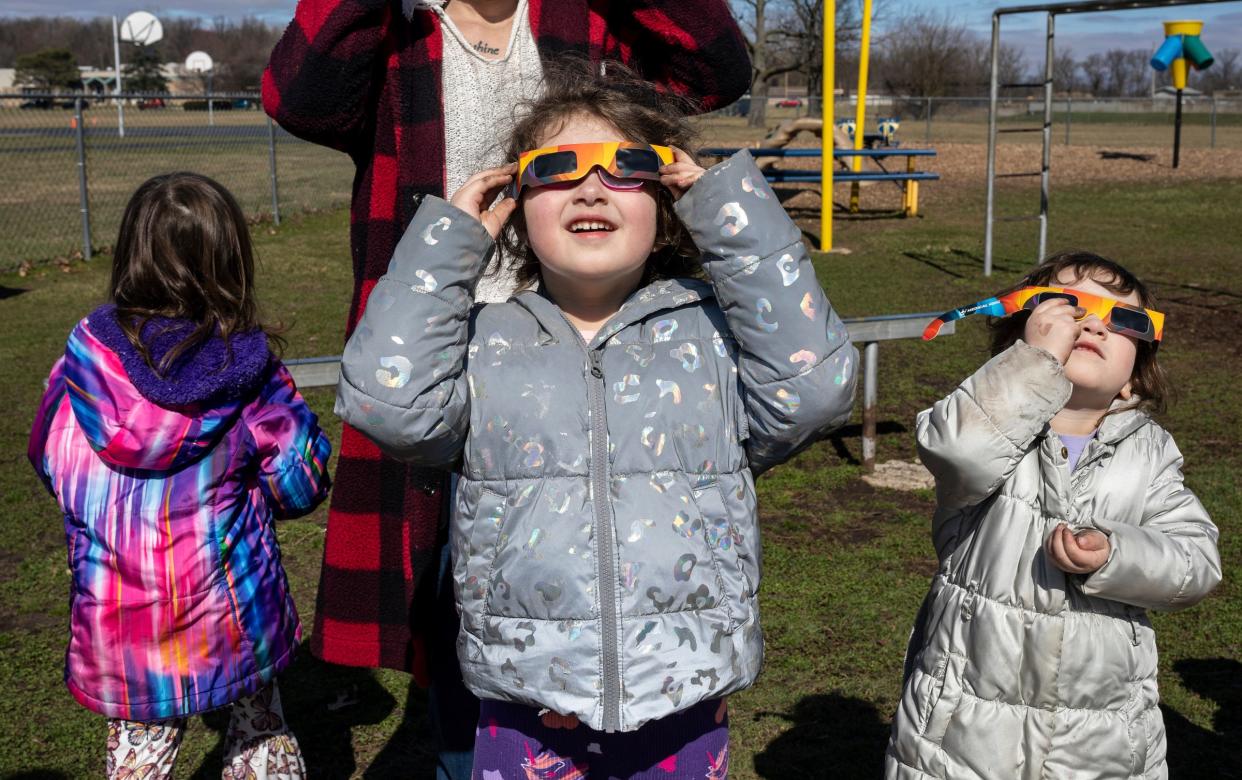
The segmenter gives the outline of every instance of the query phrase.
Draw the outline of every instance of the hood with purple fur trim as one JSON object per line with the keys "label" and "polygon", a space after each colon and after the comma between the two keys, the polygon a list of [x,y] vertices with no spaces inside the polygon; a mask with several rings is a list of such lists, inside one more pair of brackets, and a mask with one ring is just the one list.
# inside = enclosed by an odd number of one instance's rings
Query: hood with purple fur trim
{"label": "hood with purple fur trim", "polygon": [[[64,369],[67,390],[74,415],[91,446],[103,459],[117,467],[160,471],[175,470],[200,458],[232,427],[245,403],[252,399],[266,377],[271,358],[263,332],[242,333],[231,338],[231,356],[222,339],[215,338],[180,356],[163,376],[153,371],[121,330],[112,305],[97,309],[72,332],[65,352]],[[155,362],[194,328],[191,322],[159,319],[147,324],[141,333]]]}
{"label": "hood with purple fur trim", "polygon": [[[177,407],[235,400],[252,393],[264,379],[270,355],[266,335],[259,330],[231,335],[227,345],[224,339],[213,338],[184,353],[161,375],[150,367],[122,330],[114,304],[108,304],[95,310],[89,317],[92,331],[101,342],[119,356],[130,379],[143,396],[160,405]],[[156,365],[174,347],[194,331],[196,323],[186,320],[153,317],[142,328],[140,338]]]}

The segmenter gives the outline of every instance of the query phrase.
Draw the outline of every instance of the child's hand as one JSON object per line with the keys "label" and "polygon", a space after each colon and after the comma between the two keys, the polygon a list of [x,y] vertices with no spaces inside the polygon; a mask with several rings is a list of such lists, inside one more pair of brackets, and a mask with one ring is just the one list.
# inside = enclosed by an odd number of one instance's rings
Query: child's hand
{"label": "child's hand", "polygon": [[1098,530],[1090,529],[1081,530],[1077,533],[1072,532],[1065,523],[1060,523],[1045,541],[1045,550],[1053,564],[1064,572],[1076,574],[1090,574],[1099,569],[1109,558],[1111,547],[1108,537]]}
{"label": "child's hand", "polygon": [[1074,318],[1084,313],[1079,307],[1071,306],[1064,298],[1056,298],[1039,304],[1032,311],[1026,323],[1023,339],[1030,345],[1043,349],[1053,355],[1063,365],[1067,362],[1079,335],[1081,326]]}
{"label": "child's hand", "polygon": [[661,183],[671,191],[675,201],[680,199],[685,193],[705,172],[688,153],[676,147],[671,147],[674,155],[674,162],[660,167]]}
{"label": "child's hand", "polygon": [[494,239],[516,209],[517,203],[513,198],[507,196],[489,208],[502,188],[511,182],[517,170],[517,163],[511,163],[506,165],[481,171],[471,176],[452,197],[449,202],[454,206],[479,220]]}

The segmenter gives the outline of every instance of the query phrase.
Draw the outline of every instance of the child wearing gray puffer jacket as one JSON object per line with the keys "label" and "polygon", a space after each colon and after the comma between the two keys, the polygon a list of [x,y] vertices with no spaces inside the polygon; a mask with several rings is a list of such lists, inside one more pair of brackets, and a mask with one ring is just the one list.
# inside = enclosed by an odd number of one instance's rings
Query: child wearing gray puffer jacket
{"label": "child wearing gray puffer jacket", "polygon": [[1146,610],[1184,610],[1206,596],[1222,579],[1216,531],[1203,506],[1183,482],[1181,454],[1169,433],[1152,419],[1169,390],[1155,357],[1165,323],[1145,285],[1118,264],[1088,252],[1072,252],[1051,257],[1007,293],[946,315],[946,320],[978,310],[1017,309],[994,325],[993,357],[953,392],[917,417],[919,455],[936,478],[937,506],[931,533],[941,562],[910,638],[902,695],[886,757],[887,780],[986,779],[1156,780],[1167,777],[1165,733],[1158,701],[1156,638]]}
{"label": "child wearing gray puffer jacket", "polygon": [[[515,132],[522,163],[478,173],[449,202],[424,198],[345,350],[336,412],[400,460],[460,470],[450,532],[457,603],[462,620],[457,649],[466,685],[483,700],[478,741],[543,724],[548,733],[500,749],[476,741],[475,776],[519,776],[518,768],[582,767],[628,777],[677,765],[682,777],[723,777],[728,765],[724,696],[752,685],[762,664],[763,642],[757,613],[760,561],[754,477],[816,441],[850,414],[857,356],[804,251],[801,236],[746,151],[704,172],[686,153],[660,145],[678,140],[679,121],[598,80],[572,88],[587,97],[574,103],[553,85]],[[513,211],[538,282],[502,303],[472,307],[471,291],[494,248],[494,238]],[[686,227],[709,281],[660,277]],[[501,189],[517,182],[520,194],[487,209]],[[706,716],[674,728],[676,715],[693,710]],[[637,740],[619,741],[658,721],[666,725]],[[585,735],[567,747],[563,730]],[[702,736],[713,729],[725,736],[705,744]]]}

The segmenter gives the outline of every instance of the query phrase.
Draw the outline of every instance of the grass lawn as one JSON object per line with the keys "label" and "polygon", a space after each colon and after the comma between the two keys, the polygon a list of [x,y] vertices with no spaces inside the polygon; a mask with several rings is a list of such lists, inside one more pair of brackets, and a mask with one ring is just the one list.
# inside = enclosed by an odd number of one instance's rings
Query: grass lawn
{"label": "grass lawn", "polygon": [[[899,688],[905,640],[936,563],[928,534],[932,496],[871,488],[862,481],[857,413],[852,425],[759,481],[766,570],[762,597],[768,664],[756,687],[732,698],[733,778],[877,777]],[[1182,396],[1165,420],[1185,452],[1187,478],[1221,528],[1226,582],[1206,602],[1187,612],[1155,617],[1161,652],[1161,684],[1174,778],[1242,777],[1242,663],[1242,602],[1238,601],[1242,552],[1242,399],[1235,393],[1242,348],[1242,285],[1237,281],[1238,181],[1155,187],[1083,186],[1056,190],[1052,208],[1051,247],[1080,246],[1113,256],[1153,284],[1169,317],[1162,357]],[[103,763],[104,721],[75,704],[61,682],[69,581],[60,518],[24,460],[26,437],[44,377],[74,322],[103,297],[107,257],[94,264],[38,268],[28,277],[0,276],[0,309],[8,334],[0,345],[0,386],[13,410],[0,424],[0,696],[0,718],[15,725],[0,732],[0,775],[85,777],[99,774]],[[926,202],[922,218],[839,220],[835,244],[853,252],[819,256],[816,266],[835,306],[845,316],[945,309],[979,299],[1026,269],[1035,250],[1032,228],[997,230],[996,277],[981,277],[982,187]],[[424,695],[403,674],[328,667],[305,654],[281,681],[285,707],[317,777],[430,777]],[[350,289],[346,213],[335,211],[290,219],[278,228],[256,230],[263,268],[259,286],[269,314],[286,325],[290,357],[338,353]],[[946,393],[985,359],[985,327],[968,319],[954,336],[931,342],[884,343],[880,351],[880,461],[914,458],[913,415]],[[285,560],[308,629],[314,603],[326,508],[280,527]],[[194,719],[177,777],[218,777],[224,717]],[[328,389],[306,393],[335,441],[340,438]]]}

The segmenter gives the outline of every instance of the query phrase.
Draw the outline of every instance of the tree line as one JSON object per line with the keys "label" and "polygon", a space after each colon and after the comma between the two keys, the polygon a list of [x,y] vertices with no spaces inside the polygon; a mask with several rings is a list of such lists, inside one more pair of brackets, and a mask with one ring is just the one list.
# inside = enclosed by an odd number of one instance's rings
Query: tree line
{"label": "tree line", "polygon": [[[158,77],[158,64],[166,62],[182,62],[189,53],[198,50],[209,52],[216,64],[212,87],[217,92],[258,91],[263,67],[284,28],[252,17],[231,20],[222,17],[209,21],[180,17],[161,18],[164,34],[160,42],[144,48],[122,42],[122,59],[125,64],[125,87],[127,91],[156,92],[166,89]],[[114,62],[112,23],[110,18],[80,19],[65,17],[34,17],[18,19],[0,19],[0,67],[19,69],[19,82],[46,88],[71,89],[76,85],[66,82],[75,79],[77,66],[92,66],[109,70]],[[41,84],[37,77],[51,78],[57,83]]]}
{"label": "tree line", "polygon": [[[899,11],[894,0],[874,0],[869,82],[871,91],[910,96],[987,96],[990,84],[990,37],[976,33],[951,14],[922,11]],[[755,74],[749,118],[753,124],[761,124],[771,87],[786,79],[814,95],[821,94],[823,0],[730,0],[746,36]],[[1077,94],[1104,97],[1148,95],[1153,88],[1152,51],[1116,49],[1079,58],[1064,48],[1054,58],[1054,89],[1058,95]],[[836,8],[836,86],[849,95],[857,84],[863,0],[841,0]],[[1226,48],[1215,52],[1215,62],[1209,70],[1191,75],[1190,86],[1207,93],[1242,89],[1242,56],[1238,49]],[[1000,83],[1027,83],[1043,81],[1043,61],[1029,63],[1018,48],[1002,42],[997,58]],[[1168,72],[1155,75],[1155,88],[1169,83]],[[1029,90],[1010,93],[1029,96]]]}
{"label": "tree line", "polygon": [[[895,0],[874,0],[872,53],[869,65],[871,90],[915,96],[986,96],[990,77],[989,40],[947,13],[895,11]],[[127,89],[156,92],[165,89],[158,67],[161,62],[181,62],[192,50],[208,51],[217,64],[213,87],[217,91],[257,91],[264,65],[283,28],[250,16],[238,20],[171,17],[163,20],[164,40],[150,47],[124,47]],[[785,79],[806,89],[806,95],[821,93],[823,0],[729,0],[747,38],[754,70],[750,121],[761,124],[770,88]],[[0,67],[18,67],[25,82],[47,88],[72,89],[78,64],[107,69],[113,61],[111,20],[105,17],[83,20],[60,16],[0,20]],[[1152,88],[1151,51],[1115,49],[1078,58],[1069,49],[1058,52],[1053,66],[1056,93],[1098,96],[1146,96]],[[863,0],[840,0],[836,12],[836,84],[849,94],[857,82]],[[1227,47],[1216,52],[1216,62],[1209,70],[1192,75],[1190,86],[1208,93],[1242,88],[1242,52]],[[1001,83],[1042,80],[1042,63],[1027,63],[1018,48],[1002,43],[999,59]],[[1156,87],[1168,84],[1168,73],[1156,75]]]}

